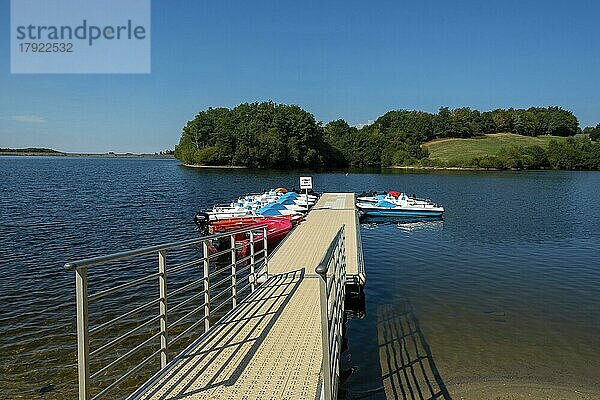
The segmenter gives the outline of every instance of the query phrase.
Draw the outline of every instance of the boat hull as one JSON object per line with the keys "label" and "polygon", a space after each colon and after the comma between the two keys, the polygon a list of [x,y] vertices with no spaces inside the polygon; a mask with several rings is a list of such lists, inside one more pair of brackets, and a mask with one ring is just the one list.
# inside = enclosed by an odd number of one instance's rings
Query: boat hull
{"label": "boat hull", "polygon": [[274,221],[289,220],[294,225],[298,223],[303,217],[303,215],[288,215],[276,217],[268,217],[252,215],[243,217],[220,220],[211,222],[209,227],[208,234],[212,234],[242,229],[263,224],[272,225]]}
{"label": "boat hull", "polygon": [[376,209],[359,209],[360,213],[365,216],[382,217],[440,217],[443,215],[443,211],[433,210],[413,210],[405,209],[407,210],[395,209],[386,210]]}
{"label": "boat hull", "polygon": [[399,206],[391,207],[392,203],[387,203],[388,207],[367,203],[357,203],[357,207],[361,215],[377,217],[441,217],[444,212],[444,208],[442,207],[431,205],[419,205]]}
{"label": "boat hull", "polygon": [[[257,227],[263,225],[267,225],[267,243],[269,248],[274,248],[291,230],[294,224],[291,217],[286,216],[281,217],[236,218],[230,220],[214,222],[209,229],[209,233],[218,233],[238,230],[244,228]],[[250,241],[247,233],[235,235],[235,243],[239,248],[237,252],[239,256],[245,256],[249,254],[250,250]],[[254,247],[255,251],[259,251],[263,249],[264,243],[263,239],[264,235],[261,230],[255,236],[255,242]],[[224,238],[214,245],[215,251],[221,251],[230,248],[230,239]]]}

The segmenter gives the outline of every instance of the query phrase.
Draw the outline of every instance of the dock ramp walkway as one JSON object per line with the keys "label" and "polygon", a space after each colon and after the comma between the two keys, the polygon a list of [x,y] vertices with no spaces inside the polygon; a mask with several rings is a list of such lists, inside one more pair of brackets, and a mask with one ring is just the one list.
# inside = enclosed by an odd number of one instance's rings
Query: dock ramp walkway
{"label": "dock ramp walkway", "polygon": [[324,193],[308,214],[306,220],[299,224],[275,250],[268,260],[268,277],[252,293],[132,395],[130,399],[317,399],[323,394],[323,320],[320,299],[320,277],[315,271],[340,229],[344,227],[345,242],[346,285],[364,285],[366,279],[363,262],[358,220],[354,205],[355,197],[353,193]]}

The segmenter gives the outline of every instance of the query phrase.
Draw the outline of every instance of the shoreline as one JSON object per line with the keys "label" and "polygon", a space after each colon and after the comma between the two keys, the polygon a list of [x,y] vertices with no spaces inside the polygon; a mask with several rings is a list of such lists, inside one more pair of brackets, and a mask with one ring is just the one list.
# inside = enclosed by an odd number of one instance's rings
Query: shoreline
{"label": "shoreline", "polygon": [[194,168],[198,168],[219,169],[248,169],[248,167],[240,166],[220,165],[210,165],[194,164],[190,164],[182,163],[181,165],[185,167]]}
{"label": "shoreline", "polygon": [[[381,167],[383,168],[396,169],[419,170],[446,170],[469,171],[503,171],[502,169],[492,168],[470,167],[455,167],[449,166],[445,167],[439,166],[390,166],[388,167]],[[520,171],[517,169],[512,169],[512,171]]]}
{"label": "shoreline", "polygon": [[[0,152],[0,157],[12,156],[21,157],[83,157],[106,158],[134,158],[157,159],[176,159],[174,155],[170,154],[157,154],[145,153],[141,154],[131,153],[58,153],[30,152]],[[410,165],[403,166],[367,167],[366,169],[396,170],[419,171],[463,171],[486,172],[495,172],[510,171],[514,172],[533,171],[571,171],[575,172],[594,171],[599,171],[595,169],[553,169],[549,168],[545,169],[520,169],[516,168],[506,169],[493,168],[471,167],[447,166],[432,166]],[[248,170],[252,168],[243,166],[221,165],[207,165],[180,163],[180,165],[188,168],[209,169],[241,169]],[[330,169],[318,170],[318,172],[353,172],[357,168],[351,167],[347,167],[340,169]],[[295,171],[295,169],[284,169],[283,171]]]}
{"label": "shoreline", "polygon": [[481,171],[500,172],[504,171],[519,172],[524,172],[529,171],[533,172],[548,171],[569,171],[576,172],[595,171],[599,171],[596,169],[554,169],[550,168],[538,169],[512,168],[501,169],[499,168],[466,167],[450,166],[442,167],[444,166],[391,166],[387,167],[382,167],[380,168],[393,169],[420,170],[439,170],[462,171]]}
{"label": "shoreline", "polygon": [[478,400],[484,398],[503,400],[537,400],[556,399],[558,398],[566,400],[590,400],[597,399],[598,394],[597,389],[586,387],[582,387],[574,385],[546,383],[535,381],[528,381],[499,379],[497,380],[485,380],[470,382],[458,382],[454,384],[448,384],[446,381],[446,387],[452,395],[456,398],[467,400]]}

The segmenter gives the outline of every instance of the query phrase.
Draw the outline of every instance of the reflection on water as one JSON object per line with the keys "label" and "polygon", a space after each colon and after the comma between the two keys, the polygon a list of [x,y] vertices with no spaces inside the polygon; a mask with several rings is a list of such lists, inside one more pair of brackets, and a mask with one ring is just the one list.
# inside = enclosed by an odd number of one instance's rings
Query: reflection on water
{"label": "reflection on water", "polygon": [[443,220],[437,220],[431,221],[422,221],[406,223],[397,223],[397,228],[404,231],[428,230],[443,230]]}
{"label": "reflection on water", "polygon": [[376,229],[380,226],[385,225],[391,225],[395,226],[399,229],[404,231],[427,230],[439,230],[443,229],[443,224],[444,222],[442,218],[414,219],[404,219],[400,220],[381,217],[376,219],[370,218],[362,220],[361,225],[362,229]]}

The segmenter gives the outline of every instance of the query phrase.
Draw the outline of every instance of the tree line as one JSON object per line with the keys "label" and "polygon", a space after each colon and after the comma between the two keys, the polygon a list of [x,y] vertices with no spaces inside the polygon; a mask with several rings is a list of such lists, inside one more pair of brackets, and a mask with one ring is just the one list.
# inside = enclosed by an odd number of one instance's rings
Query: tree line
{"label": "tree line", "polygon": [[[193,164],[241,166],[256,168],[302,168],[355,167],[430,164],[428,151],[420,146],[426,141],[445,138],[468,138],[491,133],[511,132],[531,136],[543,135],[572,136],[581,132],[577,118],[570,111],[557,107],[518,109],[500,109],[482,112],[464,107],[451,110],[443,106],[436,114],[419,111],[395,110],[386,113],[370,124],[359,128],[350,125],[342,119],[332,121],[324,125],[316,121],[313,115],[297,106],[264,102],[260,103],[244,103],[232,108],[210,108],[200,112],[184,126],[180,141],[175,150],[175,156],[184,163]],[[592,138],[597,138],[600,131],[600,124],[596,127],[583,130]],[[561,163],[553,164],[551,155],[547,154],[549,168],[558,167]],[[539,149],[526,149],[524,154],[539,152]],[[479,160],[483,164],[498,160]]]}

